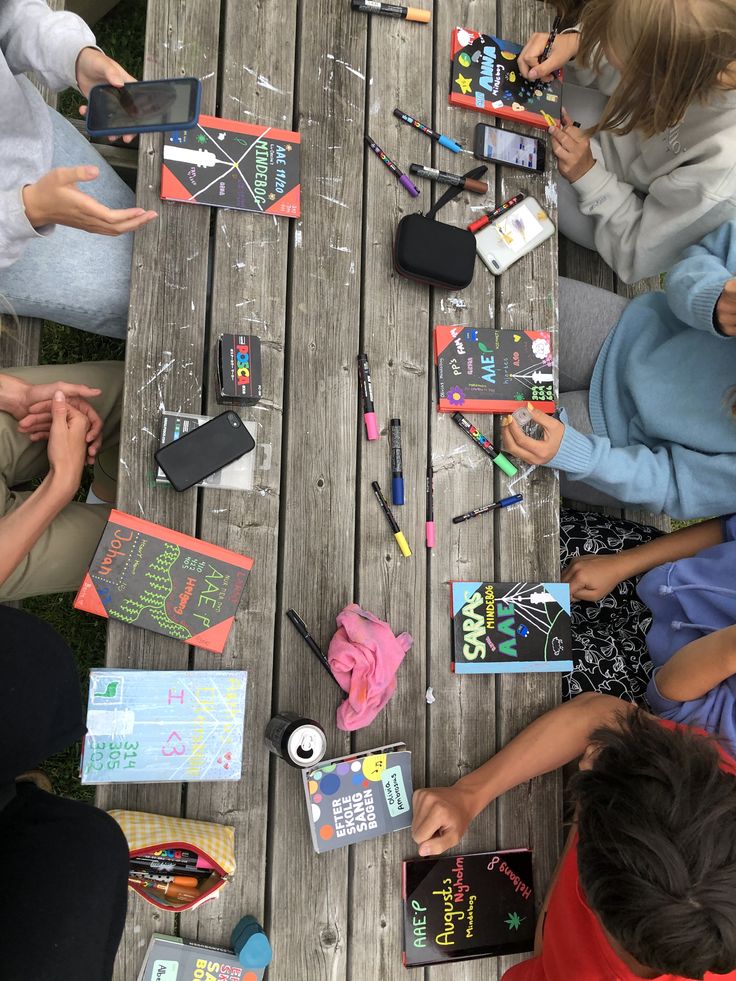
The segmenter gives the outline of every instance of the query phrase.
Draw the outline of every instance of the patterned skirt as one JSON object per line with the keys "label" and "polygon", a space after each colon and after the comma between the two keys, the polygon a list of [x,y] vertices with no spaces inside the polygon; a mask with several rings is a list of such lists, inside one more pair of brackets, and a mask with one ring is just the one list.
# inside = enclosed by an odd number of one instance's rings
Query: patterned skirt
{"label": "patterned skirt", "polygon": [[[645,703],[645,694],[652,668],[646,644],[646,634],[651,623],[651,612],[636,594],[637,577],[622,582],[609,594],[597,603],[581,601],[572,604],[572,642],[574,667],[571,673],[563,678],[563,701],[584,692],[599,692],[637,703]],[[563,508],[561,512],[560,544],[562,568],[579,555],[613,554],[647,542],[663,534],[658,529],[615,517]]]}

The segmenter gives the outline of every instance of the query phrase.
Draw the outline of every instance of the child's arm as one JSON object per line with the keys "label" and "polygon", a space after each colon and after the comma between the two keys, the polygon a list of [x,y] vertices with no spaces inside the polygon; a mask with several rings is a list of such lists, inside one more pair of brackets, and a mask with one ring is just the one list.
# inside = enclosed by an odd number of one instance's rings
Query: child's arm
{"label": "child's arm", "polygon": [[656,673],[656,686],[660,695],[673,701],[686,702],[700,698],[736,672],[736,624],[692,641],[675,653]]}
{"label": "child's arm", "polygon": [[736,509],[736,483],[734,479],[734,455],[701,453],[676,444],[649,447],[639,444],[614,448],[608,438],[580,432],[536,410],[530,410],[533,418],[544,430],[542,441],[527,436],[513,419],[503,427],[503,448],[525,462],[555,467],[624,503],[640,505],[656,513],[664,512],[675,518],[689,519],[729,513]]}
{"label": "child's arm", "polygon": [[692,556],[724,541],[723,520],[716,518],[672,532],[630,549],[611,555],[587,555],[574,558],[563,571],[562,580],[570,585],[572,599],[596,602],[609,593],[618,583],[670,562]]}
{"label": "child's arm", "polygon": [[[632,283],[642,278],[659,274],[673,264],[688,245],[722,223],[719,215],[724,209],[724,200],[713,195],[703,184],[695,167],[683,167],[673,173],[653,180],[646,195],[642,199],[634,187],[607,170],[599,152],[595,150],[597,161],[594,166],[571,184],[579,196],[580,212],[595,219],[594,241],[597,251],[625,283]],[[720,174],[715,173],[713,186],[717,185]]]}
{"label": "child's arm", "polygon": [[728,313],[730,295],[736,282],[732,278],[736,272],[736,222],[730,221],[708,235],[698,244],[686,249],[680,261],[675,264],[667,276],[665,287],[668,303],[676,317],[695,328],[711,333],[721,333],[731,336],[736,333]]}
{"label": "child's arm", "polygon": [[32,70],[36,72],[53,91],[76,85],[76,61],[81,50],[86,47],[94,47],[96,43],[94,35],[81,18],[71,12],[53,12],[43,0],[4,0],[0,5],[0,47],[11,70],[17,74]]}
{"label": "child's arm", "polygon": [[554,709],[537,719],[481,767],[461,778],[452,787],[419,790],[414,793],[412,834],[422,856],[436,855],[457,844],[474,818],[492,801],[508,790],[534,777],[551,771],[583,755],[589,743],[591,734],[598,728],[615,725],[619,719],[636,709],[632,704],[611,696],[592,694],[584,694]]}

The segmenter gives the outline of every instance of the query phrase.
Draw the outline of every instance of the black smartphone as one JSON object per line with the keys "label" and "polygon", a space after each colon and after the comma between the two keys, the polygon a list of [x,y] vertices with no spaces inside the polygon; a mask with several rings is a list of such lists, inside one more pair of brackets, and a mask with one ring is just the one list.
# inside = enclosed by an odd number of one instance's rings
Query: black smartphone
{"label": "black smartphone", "polygon": [[160,448],[154,455],[156,462],[176,491],[183,491],[193,486],[252,450],[256,444],[238,415],[232,411],[227,411]]}
{"label": "black smartphone", "polygon": [[487,124],[482,123],[477,125],[475,130],[474,153],[476,158],[497,164],[510,166],[537,173],[543,172],[545,167],[546,149],[544,142],[538,138],[524,135]]}
{"label": "black smartphone", "polygon": [[129,83],[119,88],[108,84],[95,86],[90,90],[86,119],[88,133],[94,136],[123,135],[132,133],[165,131],[192,128],[198,120],[201,95],[201,83],[199,79],[190,77]]}

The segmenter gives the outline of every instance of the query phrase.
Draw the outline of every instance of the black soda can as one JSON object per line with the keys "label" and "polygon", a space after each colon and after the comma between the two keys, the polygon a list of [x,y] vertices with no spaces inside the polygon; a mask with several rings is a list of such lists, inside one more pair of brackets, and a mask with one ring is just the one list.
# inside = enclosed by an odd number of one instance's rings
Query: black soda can
{"label": "black soda can", "polygon": [[320,725],[313,720],[302,717],[293,712],[283,711],[272,717],[265,730],[265,741],[270,751],[279,756],[292,766],[299,767],[308,767],[318,763],[324,758],[326,751],[326,736]]}

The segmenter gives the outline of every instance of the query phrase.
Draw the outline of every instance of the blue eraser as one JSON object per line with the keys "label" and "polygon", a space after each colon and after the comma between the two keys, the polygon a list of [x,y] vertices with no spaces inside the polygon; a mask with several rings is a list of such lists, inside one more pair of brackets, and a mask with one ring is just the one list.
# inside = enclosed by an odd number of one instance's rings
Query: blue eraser
{"label": "blue eraser", "polygon": [[458,143],[446,136],[440,135],[438,142],[441,145],[455,153],[461,152],[462,148]]}
{"label": "blue eraser", "polygon": [[392,503],[395,505],[404,505],[404,481],[402,477],[392,477]]}
{"label": "blue eraser", "polygon": [[242,965],[247,968],[257,970],[266,968],[272,961],[272,950],[269,941],[260,925],[253,916],[248,915],[240,920],[231,933],[231,944]]}

